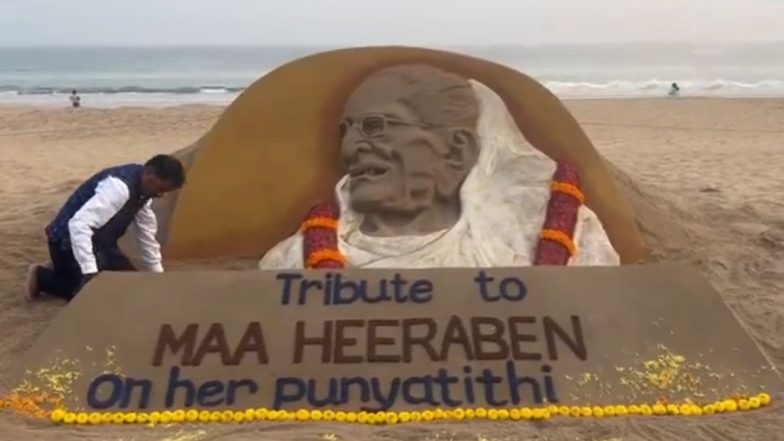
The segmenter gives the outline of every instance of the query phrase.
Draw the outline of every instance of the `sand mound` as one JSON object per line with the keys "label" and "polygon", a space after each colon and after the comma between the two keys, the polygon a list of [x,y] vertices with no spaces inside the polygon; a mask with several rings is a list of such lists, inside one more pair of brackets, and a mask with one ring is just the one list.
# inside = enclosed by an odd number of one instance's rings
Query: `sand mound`
{"label": "sand mound", "polygon": [[[170,202],[171,212],[164,215],[169,221],[161,230],[165,245],[164,253],[173,258],[248,257],[267,250],[293,233],[310,208],[332,196],[334,186],[343,174],[339,162],[340,137],[336,129],[350,94],[373,72],[392,65],[424,64],[480,82],[499,96],[518,129],[532,147],[554,160],[568,161],[578,170],[587,205],[601,221],[610,240],[624,263],[638,262],[648,253],[637,230],[631,209],[618,192],[595,147],[580,125],[560,100],[536,80],[516,70],[492,62],[455,53],[429,49],[391,46],[354,48],[323,52],[289,62],[266,74],[252,84],[233,102],[210,130],[196,143],[194,160],[188,172],[188,183]],[[155,210],[166,214],[168,203]]]}
{"label": "sand mound", "polygon": [[784,328],[784,318],[781,313],[784,302],[778,294],[770,298],[762,293],[780,293],[784,287],[784,279],[780,262],[784,251],[784,220],[747,205],[738,210],[727,208],[715,202],[704,202],[695,207],[682,198],[650,187],[636,184],[631,178],[616,167],[611,166],[613,174],[618,181],[636,213],[639,226],[652,250],[652,260],[678,261],[698,268],[714,285],[779,369],[784,365],[784,347],[780,341]]}

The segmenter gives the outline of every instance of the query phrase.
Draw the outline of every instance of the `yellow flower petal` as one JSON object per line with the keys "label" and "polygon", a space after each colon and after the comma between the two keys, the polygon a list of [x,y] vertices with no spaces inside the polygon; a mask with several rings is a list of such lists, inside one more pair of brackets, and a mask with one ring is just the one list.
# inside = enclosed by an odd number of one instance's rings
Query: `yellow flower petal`
{"label": "yellow flower petal", "polygon": [[298,409],[296,412],[297,420],[302,421],[308,421],[310,418],[310,412],[306,409]]}
{"label": "yellow flower petal", "polygon": [[265,408],[258,408],[254,410],[255,419],[259,421],[263,421],[267,419],[269,411]]}
{"label": "yellow flower petal", "polygon": [[180,409],[172,412],[172,414],[171,418],[173,422],[178,423],[184,422],[186,419],[186,411],[182,409]]}
{"label": "yellow flower petal", "polygon": [[160,423],[164,424],[168,424],[172,422],[173,418],[173,413],[170,411],[162,411],[160,417]]}
{"label": "yellow flower petal", "polygon": [[54,423],[62,423],[66,413],[64,410],[60,409],[55,409],[57,410],[52,411],[50,415],[50,420]]}
{"label": "yellow flower petal", "polygon": [[236,410],[238,411],[234,411],[232,421],[236,423],[241,423],[245,421],[245,411],[244,411]]}
{"label": "yellow flower petal", "polygon": [[192,422],[198,421],[199,419],[199,411],[195,409],[190,409],[185,412],[185,421]]}

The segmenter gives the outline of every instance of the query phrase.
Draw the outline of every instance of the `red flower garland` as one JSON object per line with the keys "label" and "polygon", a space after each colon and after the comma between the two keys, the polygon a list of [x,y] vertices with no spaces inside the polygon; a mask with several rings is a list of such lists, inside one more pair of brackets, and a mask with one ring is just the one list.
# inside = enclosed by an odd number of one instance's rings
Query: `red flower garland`
{"label": "red flower garland", "polygon": [[578,172],[571,164],[564,162],[558,162],[551,186],[552,192],[548,203],[546,217],[535,254],[534,265],[566,265],[570,257],[576,253],[576,247],[573,242],[573,237],[577,221],[578,210],[585,199],[580,188],[580,181]]}
{"label": "red flower garland", "polygon": [[[565,162],[558,162],[551,186],[551,195],[548,203],[546,217],[536,250],[533,265],[566,265],[571,257],[576,253],[576,247],[572,241],[577,221],[578,210],[584,201],[584,196],[580,188],[580,179],[576,168]],[[303,258],[306,268],[340,269],[345,267],[346,259],[338,248],[337,230],[340,210],[336,201],[330,200],[316,205],[311,209],[302,225],[304,235]]]}
{"label": "red flower garland", "polygon": [[304,231],[304,237],[303,256],[306,268],[317,268],[337,269],[345,267],[345,258],[338,249],[337,230],[339,215],[339,205],[334,201],[330,200],[316,205],[310,211],[302,227]]}

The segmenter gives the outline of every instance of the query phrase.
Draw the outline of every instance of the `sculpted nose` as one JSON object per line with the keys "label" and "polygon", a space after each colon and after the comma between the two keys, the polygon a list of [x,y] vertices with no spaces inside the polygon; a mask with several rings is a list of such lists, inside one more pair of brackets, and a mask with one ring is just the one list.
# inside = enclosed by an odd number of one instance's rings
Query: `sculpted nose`
{"label": "sculpted nose", "polygon": [[355,155],[357,155],[365,153],[369,153],[373,151],[373,147],[369,143],[361,141],[353,143],[354,150],[353,151]]}
{"label": "sculpted nose", "polygon": [[341,150],[341,155],[342,159],[346,162],[350,162],[359,155],[365,153],[369,153],[373,150],[372,146],[368,143],[355,138],[353,139],[346,139],[343,144],[343,148]]}

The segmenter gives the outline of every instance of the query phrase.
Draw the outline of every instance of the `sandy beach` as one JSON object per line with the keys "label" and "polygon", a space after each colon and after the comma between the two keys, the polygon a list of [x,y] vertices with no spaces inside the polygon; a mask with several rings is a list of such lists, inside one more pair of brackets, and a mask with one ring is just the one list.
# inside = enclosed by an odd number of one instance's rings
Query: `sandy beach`
{"label": "sandy beach", "polygon": [[[639,217],[645,235],[655,247],[655,257],[695,266],[707,277],[779,369],[784,369],[784,212],[783,99],[692,99],[579,100],[566,102],[602,154],[614,166]],[[103,167],[127,161],[143,161],[156,152],[176,152],[199,138],[221,114],[221,107],[195,105],[169,108],[63,109],[24,107],[0,107],[0,334],[0,379],[5,379],[15,359],[27,349],[65,305],[60,301],[27,302],[23,297],[25,270],[29,263],[47,258],[42,229],[70,192],[86,177]],[[47,422],[29,422],[8,412],[0,412],[0,439],[27,440],[266,440],[505,440],[531,439],[544,440],[783,440],[784,407],[779,406],[742,415],[725,415],[701,418],[619,419],[600,421],[557,420],[543,423],[482,423],[410,425],[393,427],[343,426],[333,424],[159,427],[154,429],[131,427],[53,427]],[[171,270],[184,268],[175,262],[166,262]]]}

